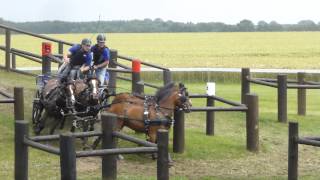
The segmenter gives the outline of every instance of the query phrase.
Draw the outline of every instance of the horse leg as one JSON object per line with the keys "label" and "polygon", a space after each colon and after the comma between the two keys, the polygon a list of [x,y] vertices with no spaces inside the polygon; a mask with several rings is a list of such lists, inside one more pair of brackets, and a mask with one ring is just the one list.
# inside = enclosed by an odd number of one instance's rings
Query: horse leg
{"label": "horse leg", "polygon": [[[148,133],[149,137],[149,141],[155,143],[157,143],[157,137],[156,135],[159,128],[155,127],[156,128],[149,128],[149,132]],[[168,153],[168,163],[169,167],[173,166],[173,161],[169,152]],[[152,153],[152,157],[153,159],[157,159],[157,155],[159,154],[156,153]]]}
{"label": "horse leg", "polygon": [[[88,143],[88,137],[83,137],[82,139],[81,137],[83,148],[83,150],[90,149],[91,148],[89,144]],[[83,128],[83,132],[87,132],[89,128],[89,122],[84,122]]]}
{"label": "horse leg", "polygon": [[[38,120],[34,126],[34,131],[36,135],[40,135],[41,131],[44,129],[45,125],[45,117],[42,117],[46,115],[45,109],[43,107],[39,112],[39,114],[37,118]],[[43,116],[40,115],[43,114]]]}
{"label": "horse leg", "polygon": [[[148,135],[149,137],[148,141],[154,143],[156,143],[156,136],[157,128],[151,127],[150,127],[148,131]],[[152,154],[152,158],[153,160],[157,159],[158,155],[157,157],[157,153],[152,153],[151,156]]]}
{"label": "horse leg", "polygon": [[93,143],[91,147],[92,149],[96,149],[99,144],[100,144],[101,140],[101,136],[98,136]]}
{"label": "horse leg", "polygon": [[60,122],[60,120],[56,120],[55,123],[54,123],[52,128],[50,129],[49,134],[52,134],[50,135],[54,134],[55,129],[56,129]]}
{"label": "horse leg", "polygon": [[[58,126],[60,123],[60,129],[62,129],[64,125],[65,118],[64,116],[60,114],[59,116],[58,114],[57,119],[55,116],[54,118],[54,122],[53,126],[50,130],[50,134],[53,134],[55,130]],[[62,123],[64,124],[61,124]]]}
{"label": "horse leg", "polygon": [[124,125],[125,125],[124,120],[118,119],[117,120],[117,131],[119,131],[123,129]]}

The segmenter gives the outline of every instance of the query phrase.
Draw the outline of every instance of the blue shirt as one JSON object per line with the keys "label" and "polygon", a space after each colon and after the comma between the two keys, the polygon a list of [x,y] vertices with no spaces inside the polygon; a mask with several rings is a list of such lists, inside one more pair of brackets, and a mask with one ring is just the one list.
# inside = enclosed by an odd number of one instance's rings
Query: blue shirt
{"label": "blue shirt", "polygon": [[96,45],[91,47],[91,51],[93,54],[93,60],[95,65],[100,64],[102,63],[110,60],[110,53],[109,48],[105,47],[103,49],[99,47],[97,46],[99,45]]}
{"label": "blue shirt", "polygon": [[[73,57],[77,59],[74,60],[76,61],[82,60],[85,61],[78,64],[87,64],[85,65],[89,66],[91,65],[92,57],[91,53],[90,51],[86,52],[82,51],[80,53],[81,45],[79,44],[77,44],[73,46],[69,49],[69,51],[71,54],[71,60]],[[81,56],[81,60],[80,58]]]}

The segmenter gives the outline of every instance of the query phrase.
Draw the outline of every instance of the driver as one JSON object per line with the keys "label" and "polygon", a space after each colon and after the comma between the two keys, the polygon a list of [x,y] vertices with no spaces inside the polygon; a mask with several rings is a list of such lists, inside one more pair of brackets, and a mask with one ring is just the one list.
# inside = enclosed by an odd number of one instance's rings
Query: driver
{"label": "driver", "polygon": [[86,72],[90,69],[90,65],[92,60],[92,56],[90,52],[91,45],[91,41],[89,39],[85,38],[81,41],[81,44],[77,44],[73,46],[69,49],[69,53],[63,57],[64,61],[63,65],[59,68],[58,73],[61,81],[63,81],[67,79],[70,80],[74,80],[78,78],[80,78],[80,73],[84,73]]}
{"label": "driver", "polygon": [[93,60],[94,64],[93,68],[95,69],[96,75],[98,78],[100,82],[100,84],[102,87],[105,83],[106,80],[106,86],[108,82],[108,79],[105,80],[106,75],[108,75],[108,71],[107,73],[106,68],[108,66],[110,57],[110,53],[109,49],[105,44],[106,40],[106,36],[103,34],[99,34],[97,37],[97,44],[93,46],[92,46],[91,50],[93,54]]}

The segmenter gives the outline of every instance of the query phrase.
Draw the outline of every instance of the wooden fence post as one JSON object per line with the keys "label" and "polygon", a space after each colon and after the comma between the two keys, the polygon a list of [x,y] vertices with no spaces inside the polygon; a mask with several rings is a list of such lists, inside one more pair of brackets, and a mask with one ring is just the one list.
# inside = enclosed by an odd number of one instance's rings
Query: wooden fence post
{"label": "wooden fence post", "polygon": [[[109,77],[108,90],[109,90],[111,94],[116,94],[116,82],[117,72],[115,72],[111,71],[110,73],[109,71]],[[114,49],[110,50],[110,59],[109,66],[107,67],[113,68],[117,68],[117,65],[114,63],[117,62],[118,53],[117,50],[112,50]]]}
{"label": "wooden fence post", "polygon": [[169,178],[169,160],[168,144],[169,138],[168,131],[163,129],[159,129],[157,133],[157,145],[158,149],[157,168],[157,179],[160,180],[168,180]]}
{"label": "wooden fence post", "polygon": [[242,68],[241,71],[241,102],[242,104],[246,104],[246,94],[250,93],[250,83],[247,78],[251,77],[250,76],[250,69],[248,68]]}
{"label": "wooden fence post", "polygon": [[[214,128],[215,115],[213,111],[206,111],[206,135],[214,135]],[[213,107],[214,105],[214,101],[213,97],[209,96],[207,98],[207,107]]]}
{"label": "wooden fence post", "polygon": [[63,55],[64,51],[63,47],[63,43],[61,42],[59,42],[58,45],[58,54]]}
{"label": "wooden fence post", "polygon": [[[112,134],[114,130],[115,132],[117,118],[115,114],[105,112],[101,114],[102,128],[102,149],[111,149],[116,148],[116,139]],[[105,180],[113,180],[117,179],[117,155],[106,155],[102,157],[102,179]]]}
{"label": "wooden fence post", "polygon": [[182,110],[178,110],[178,109],[174,111],[174,119],[173,136],[173,152],[178,153],[182,153],[184,152],[185,140],[185,129],[184,120],[185,122],[184,113]]}
{"label": "wooden fence post", "polygon": [[298,144],[297,140],[299,136],[298,129],[298,123],[294,122],[289,122],[289,127],[288,146],[288,180],[297,180],[298,178]]}
{"label": "wooden fence post", "polygon": [[61,176],[61,180],[76,180],[76,158],[75,139],[70,132],[66,134],[60,134],[60,166]]}
{"label": "wooden fence post", "polygon": [[11,55],[11,59],[12,69],[16,69],[16,56],[13,52]]}
{"label": "wooden fence post", "polygon": [[11,45],[11,31],[10,29],[6,29],[5,32],[5,45],[6,47],[5,52],[6,64],[5,62],[6,70],[9,71],[10,71],[10,65],[11,59],[10,61]]}
{"label": "wooden fence post", "polygon": [[[306,89],[299,89],[298,87],[297,94],[298,98],[297,103],[298,111],[298,115],[300,115],[305,116],[306,114]],[[298,72],[297,76],[298,80],[298,84],[304,84],[305,73],[301,72]]]}
{"label": "wooden fence post", "polygon": [[164,86],[170,83],[171,81],[172,83],[172,80],[171,71],[169,70],[163,70],[163,80]]}
{"label": "wooden fence post", "polygon": [[144,83],[141,79],[140,81],[136,83],[136,91],[137,93],[142,95],[143,93],[144,95]]}
{"label": "wooden fence post", "polygon": [[284,74],[277,76],[278,88],[278,121],[284,123],[288,122],[287,121],[287,75],[282,75]]}
{"label": "wooden fence post", "polygon": [[25,143],[24,145],[24,138],[27,137],[28,137],[28,122],[24,120],[21,119],[21,121],[15,121],[15,170],[14,168],[15,174],[15,180],[27,180],[28,178],[28,147]]}
{"label": "wooden fence post", "polygon": [[259,150],[259,103],[258,96],[255,94],[247,94],[246,97],[247,106],[248,108],[246,116],[246,122],[247,146],[247,150],[254,152],[260,151]]}
{"label": "wooden fence post", "polygon": [[42,74],[45,75],[49,76],[51,73],[51,59],[47,56],[52,53],[52,49],[51,44],[52,43],[44,42],[42,44]]}
{"label": "wooden fence post", "polygon": [[135,59],[133,60],[132,61],[132,93],[134,93],[141,94],[137,91],[139,91],[138,83],[141,79],[140,75],[141,69],[141,64],[140,60]]}
{"label": "wooden fence post", "polygon": [[14,117],[15,121],[20,120],[24,120],[24,99],[23,88],[21,87],[15,87],[14,90]]}

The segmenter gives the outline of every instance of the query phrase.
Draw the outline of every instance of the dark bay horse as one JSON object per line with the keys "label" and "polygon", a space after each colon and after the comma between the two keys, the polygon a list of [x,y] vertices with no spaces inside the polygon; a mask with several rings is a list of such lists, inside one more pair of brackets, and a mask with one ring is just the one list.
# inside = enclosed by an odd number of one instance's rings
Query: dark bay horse
{"label": "dark bay horse", "polygon": [[126,126],[136,131],[146,133],[149,137],[149,142],[156,142],[156,135],[158,129],[169,129],[171,125],[172,121],[171,119],[176,108],[180,108],[187,112],[190,112],[191,102],[188,96],[187,88],[182,84],[170,83],[158,90],[155,96],[138,97],[128,93],[121,93],[115,96],[112,102],[110,107],[107,111],[118,115],[118,119],[117,124],[119,130]]}
{"label": "dark bay horse", "polygon": [[[56,128],[60,125],[60,129],[63,128],[66,116],[74,115],[75,119],[71,125],[74,130],[74,126],[80,126],[75,123],[82,121],[80,117],[89,116],[89,115],[95,117],[99,111],[94,111],[89,107],[95,107],[99,102],[99,93],[98,89],[99,83],[96,77],[90,77],[92,78],[80,79],[61,83],[59,80],[54,78],[49,80],[43,88],[41,92],[38,96],[40,102],[37,109],[38,112],[33,115],[34,132],[38,135],[45,127],[49,129],[49,134],[53,134]],[[88,127],[82,127],[87,131]],[[89,126],[93,126],[92,122]]]}

